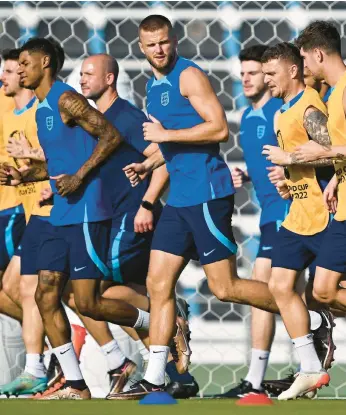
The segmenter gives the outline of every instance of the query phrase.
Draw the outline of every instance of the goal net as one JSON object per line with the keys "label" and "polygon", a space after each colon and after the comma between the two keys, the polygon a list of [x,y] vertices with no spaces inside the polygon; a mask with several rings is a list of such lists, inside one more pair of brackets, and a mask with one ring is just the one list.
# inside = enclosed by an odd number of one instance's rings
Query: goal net
{"label": "goal net", "polygon": [[[145,86],[150,74],[149,67],[138,47],[137,30],[140,20],[152,13],[163,14],[172,20],[179,39],[179,53],[186,58],[192,59],[208,73],[214,88],[226,112],[230,130],[230,140],[221,145],[223,155],[230,167],[244,167],[241,149],[238,144],[239,124],[242,110],[247,104],[242,92],[239,74],[240,65],[237,57],[241,48],[260,43],[272,45],[280,41],[289,41],[312,20],[323,19],[333,20],[342,35],[342,47],[345,55],[344,22],[346,18],[346,2],[313,1],[309,2],[296,1],[266,2],[244,1],[154,1],[150,2],[128,1],[98,2],[78,1],[30,1],[26,2],[0,2],[0,49],[16,47],[28,38],[34,36],[51,36],[61,43],[66,53],[66,61],[60,77],[77,86],[80,61],[90,54],[104,52],[112,54],[120,63],[119,93],[122,97],[130,99],[140,108],[145,108]],[[202,396],[225,391],[246,375],[251,349],[249,307],[219,302],[210,292],[202,268],[192,261],[183,273],[177,289],[178,294],[187,299],[191,307],[192,348],[193,352],[191,369],[200,386]],[[259,234],[259,208],[250,184],[237,192],[234,220],[235,237],[239,246],[238,263],[240,276],[246,278],[250,277],[258,246]],[[23,352],[19,328],[6,318],[0,318],[1,351],[0,358],[0,384],[16,375],[22,363]],[[346,396],[346,327],[344,318],[338,318],[335,329],[336,361],[331,371],[332,377],[331,387],[321,391],[318,396],[339,397]],[[283,377],[289,369],[296,366],[295,355],[282,321],[277,317],[277,329],[266,378]],[[90,383],[96,388],[107,388],[105,369],[102,353],[97,353],[98,359],[91,357],[98,347],[90,340],[82,357],[82,369]]]}

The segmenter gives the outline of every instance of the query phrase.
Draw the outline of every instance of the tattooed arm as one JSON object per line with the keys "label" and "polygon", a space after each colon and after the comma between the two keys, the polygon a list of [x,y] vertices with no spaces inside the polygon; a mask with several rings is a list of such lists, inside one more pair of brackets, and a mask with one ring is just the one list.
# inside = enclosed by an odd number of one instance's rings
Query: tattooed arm
{"label": "tattooed arm", "polygon": [[[330,161],[335,160],[346,160],[346,146],[332,146],[326,126],[327,117],[320,112],[316,115],[316,109],[312,107],[311,110],[304,121],[304,125],[312,139],[315,140],[295,148],[294,155],[295,159],[300,163],[315,162],[322,162],[329,159]],[[318,128],[318,124],[320,124],[320,128]],[[306,113],[310,110],[309,108]]]}
{"label": "tattooed arm", "polygon": [[77,125],[81,126],[83,129],[96,138],[98,138],[98,142],[91,156],[80,168],[74,175],[67,175],[65,174],[52,178],[57,180],[56,184],[58,192],[61,196],[66,196],[79,188],[85,178],[90,172],[101,164],[117,147],[121,143],[122,139],[118,130],[109,123],[101,113],[94,108],[90,106],[86,98],[79,94],[73,91],[67,91],[61,95],[59,102],[59,109],[62,119],[65,124],[70,126]]}
{"label": "tattooed arm", "polygon": [[[330,139],[327,127],[327,116],[315,107],[310,106],[305,112],[303,120],[303,125],[311,140],[308,142],[296,148],[294,152],[291,153],[274,146],[264,145],[262,154],[266,155],[268,160],[272,161],[275,164],[287,166],[288,165],[300,165],[318,167],[330,166],[334,163],[329,157],[318,157],[316,153],[319,153],[320,149],[324,150],[330,147]],[[309,153],[309,157],[307,157],[307,153]]]}
{"label": "tattooed arm", "polygon": [[45,161],[45,156],[43,151],[41,147],[37,148],[33,148],[28,141],[25,136],[23,130],[19,134],[19,138],[9,137],[7,146],[6,147],[7,153],[12,157],[18,159],[29,159],[41,161]]}
{"label": "tattooed arm", "polygon": [[15,186],[21,183],[33,182],[46,180],[49,178],[46,163],[44,162],[36,162],[29,166],[22,166],[19,170],[11,166],[4,164],[0,165],[0,185],[6,185]]}

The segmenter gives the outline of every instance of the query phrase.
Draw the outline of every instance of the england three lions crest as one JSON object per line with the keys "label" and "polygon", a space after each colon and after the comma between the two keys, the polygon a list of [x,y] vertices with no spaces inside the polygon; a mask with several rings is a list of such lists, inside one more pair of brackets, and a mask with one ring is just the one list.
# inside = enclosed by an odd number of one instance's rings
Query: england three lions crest
{"label": "england three lions crest", "polygon": [[257,127],[257,137],[258,139],[262,139],[263,138],[265,134],[266,126],[264,125],[260,125],[258,126]]}
{"label": "england three lions crest", "polygon": [[167,106],[169,103],[169,91],[167,91],[161,94],[161,105],[163,106]]}
{"label": "england three lions crest", "polygon": [[53,127],[53,116],[49,116],[47,117],[46,118],[46,126],[49,131],[51,131]]}

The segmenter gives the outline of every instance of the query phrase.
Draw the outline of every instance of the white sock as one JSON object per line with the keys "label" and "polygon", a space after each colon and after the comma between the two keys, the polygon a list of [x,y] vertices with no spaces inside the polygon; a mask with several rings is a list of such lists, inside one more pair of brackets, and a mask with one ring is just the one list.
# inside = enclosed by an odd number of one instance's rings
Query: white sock
{"label": "white sock", "polygon": [[31,354],[26,354],[26,365],[24,371],[38,378],[41,378],[46,377],[46,369],[44,365],[44,362],[43,355],[39,354],[33,354],[29,353]]}
{"label": "white sock", "polygon": [[165,382],[165,370],[170,349],[168,346],[152,345],[154,346],[150,346],[150,354],[148,366],[144,378],[145,380],[155,385],[163,385]]}
{"label": "white sock", "polygon": [[310,328],[312,331],[316,330],[321,326],[322,322],[322,318],[320,314],[314,311],[310,311],[309,309],[310,321]]}
{"label": "white sock", "polygon": [[145,329],[149,330],[149,324],[150,314],[147,312],[140,309],[138,309],[138,313],[139,312],[137,320],[134,326],[132,327],[140,329]]}
{"label": "white sock", "polygon": [[251,354],[251,360],[249,370],[245,380],[251,383],[254,389],[261,390],[261,384],[264,378],[268,362],[270,352],[262,350],[256,349],[252,349]]}
{"label": "white sock", "polygon": [[56,356],[61,366],[64,376],[67,381],[74,380],[82,380],[83,378],[79,365],[79,363],[74,350],[72,342],[60,346],[52,349],[52,351]]}
{"label": "white sock", "polygon": [[102,346],[101,345],[101,349],[106,358],[109,370],[110,371],[119,368],[124,362],[126,358],[115,339],[112,340],[112,341]]}
{"label": "white sock", "polygon": [[140,353],[143,360],[144,361],[148,361],[149,359],[149,351],[141,340],[138,340],[134,343],[136,343],[139,353]]}
{"label": "white sock", "polygon": [[309,335],[302,336],[298,338],[292,339],[292,341],[300,359],[300,372],[318,372],[322,370],[321,363],[317,355],[314,345],[313,340],[313,334],[307,334]]}

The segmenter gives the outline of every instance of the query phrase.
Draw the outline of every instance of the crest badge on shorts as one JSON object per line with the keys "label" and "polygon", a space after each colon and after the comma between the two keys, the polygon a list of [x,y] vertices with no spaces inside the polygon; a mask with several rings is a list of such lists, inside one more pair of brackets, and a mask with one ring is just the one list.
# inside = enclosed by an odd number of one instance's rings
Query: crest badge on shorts
{"label": "crest badge on shorts", "polygon": [[46,118],[46,126],[49,131],[51,131],[53,127],[53,116],[49,116],[47,117]]}
{"label": "crest badge on shorts", "polygon": [[161,94],[161,105],[163,106],[167,106],[169,103],[169,91],[167,91]]}
{"label": "crest badge on shorts", "polygon": [[263,138],[265,134],[266,126],[264,125],[260,125],[258,126],[257,127],[257,137],[258,139],[262,139]]}

